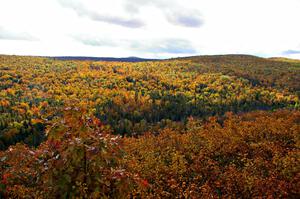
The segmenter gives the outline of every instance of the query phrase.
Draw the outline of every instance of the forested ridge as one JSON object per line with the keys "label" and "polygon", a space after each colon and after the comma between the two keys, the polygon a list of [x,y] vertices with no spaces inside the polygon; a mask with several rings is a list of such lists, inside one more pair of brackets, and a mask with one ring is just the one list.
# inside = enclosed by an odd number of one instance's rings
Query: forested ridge
{"label": "forested ridge", "polygon": [[300,61],[279,58],[268,59],[245,55],[200,56],[147,62],[110,62],[87,60],[62,60],[40,57],[12,56],[0,55],[0,197],[15,198],[206,198],[251,198],[255,197],[298,198],[300,184],[299,151],[300,119]]}

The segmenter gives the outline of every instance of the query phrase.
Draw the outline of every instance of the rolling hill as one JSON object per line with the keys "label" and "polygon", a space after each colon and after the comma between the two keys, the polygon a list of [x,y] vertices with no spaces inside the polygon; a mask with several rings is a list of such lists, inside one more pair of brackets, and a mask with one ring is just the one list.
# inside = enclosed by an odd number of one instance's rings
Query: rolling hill
{"label": "rolling hill", "polygon": [[146,60],[138,58],[107,58],[61,57],[56,58],[0,55],[0,198],[60,198],[64,196],[68,198],[252,198],[297,198],[299,194],[299,179],[300,85],[299,62],[278,58],[269,59],[246,55],[197,56],[164,60]]}

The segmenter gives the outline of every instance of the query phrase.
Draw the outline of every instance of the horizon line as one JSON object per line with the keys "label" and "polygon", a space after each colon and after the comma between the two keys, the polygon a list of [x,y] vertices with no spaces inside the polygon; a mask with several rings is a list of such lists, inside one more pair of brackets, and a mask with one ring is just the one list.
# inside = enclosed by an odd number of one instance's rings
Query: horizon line
{"label": "horizon line", "polygon": [[162,60],[166,60],[182,58],[200,57],[207,56],[231,56],[235,55],[246,56],[253,56],[253,57],[269,59],[274,58],[283,58],[293,60],[300,60],[300,57],[299,59],[295,58],[291,58],[283,56],[260,56],[252,54],[239,53],[217,54],[201,54],[182,56],[173,57],[163,58],[150,58],[134,56],[98,56],[74,55],[42,55],[14,54],[4,54],[0,53],[0,56],[14,56],[33,57],[53,58],[79,58],[106,59],[126,59],[130,58],[134,59],[155,60],[159,61]]}

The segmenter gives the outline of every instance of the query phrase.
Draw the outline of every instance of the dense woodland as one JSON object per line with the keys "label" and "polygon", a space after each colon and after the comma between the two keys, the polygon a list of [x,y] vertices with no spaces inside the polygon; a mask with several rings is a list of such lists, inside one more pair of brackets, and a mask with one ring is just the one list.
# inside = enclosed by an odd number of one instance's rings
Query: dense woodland
{"label": "dense woodland", "polygon": [[60,60],[40,57],[0,56],[0,197],[11,198],[229,198],[251,198],[255,197],[270,198],[299,198],[300,176],[300,61],[279,58],[267,59],[244,55],[225,55],[223,56],[205,56],[135,63],[68,60]]}

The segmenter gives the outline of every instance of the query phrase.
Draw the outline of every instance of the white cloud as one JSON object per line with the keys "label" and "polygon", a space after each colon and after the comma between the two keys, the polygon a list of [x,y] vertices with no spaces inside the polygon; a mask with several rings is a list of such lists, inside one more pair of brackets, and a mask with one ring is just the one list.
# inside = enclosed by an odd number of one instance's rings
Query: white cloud
{"label": "white cloud", "polygon": [[201,27],[204,23],[204,21],[199,12],[200,11],[192,10],[183,10],[176,8],[178,9],[173,10],[169,10],[166,14],[166,16],[169,22],[175,25],[178,25],[188,27]]}
{"label": "white cloud", "polygon": [[0,40],[19,40],[30,41],[34,41],[38,39],[29,34],[25,32],[16,32],[9,30],[6,29],[2,27],[0,27]]}
{"label": "white cloud", "polygon": [[300,17],[300,0],[294,0],[226,0],[151,0],[112,0],[108,1],[90,0],[28,0],[24,1],[16,0],[0,0],[0,54],[49,55],[53,56],[58,55],[63,56],[67,55],[96,56],[113,56],[172,57],[199,54],[212,54],[243,53],[264,56],[283,56],[295,58],[300,58],[299,54],[286,52],[295,52],[300,50],[300,29],[298,25]]}
{"label": "white cloud", "polygon": [[80,16],[86,16],[92,20],[106,23],[113,24],[130,28],[138,28],[144,26],[144,23],[140,20],[136,18],[129,18],[122,16],[116,16],[112,15],[109,13],[103,13],[96,10],[91,9],[87,8],[84,4],[79,1],[75,0],[59,0],[60,4],[65,7],[73,10]]}

